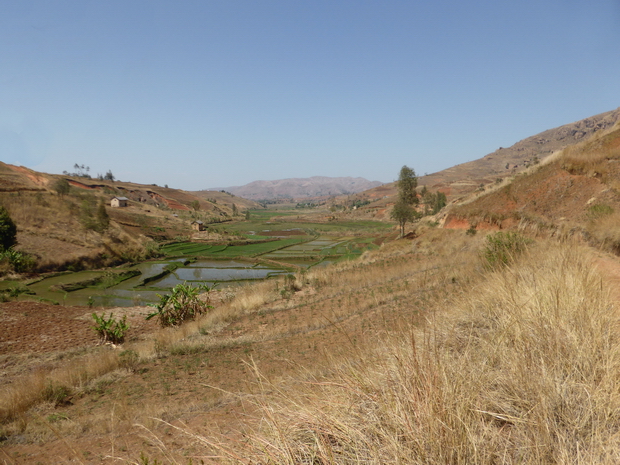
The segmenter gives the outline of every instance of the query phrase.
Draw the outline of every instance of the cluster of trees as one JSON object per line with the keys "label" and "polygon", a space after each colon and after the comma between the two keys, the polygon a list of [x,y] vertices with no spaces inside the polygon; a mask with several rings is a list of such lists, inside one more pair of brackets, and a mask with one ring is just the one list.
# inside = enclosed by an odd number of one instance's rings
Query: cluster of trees
{"label": "cluster of trees", "polygon": [[12,247],[16,244],[16,240],[17,228],[15,224],[11,218],[8,211],[4,207],[0,205],[0,253],[4,252]]}
{"label": "cluster of trees", "polygon": [[358,208],[368,205],[372,202],[371,201],[366,199],[364,200],[362,200],[358,199],[353,202],[351,206],[351,209]]}
{"label": "cluster of trees", "polygon": [[424,211],[424,215],[433,215],[437,213],[444,207],[447,205],[447,199],[445,193],[441,192],[433,193],[427,190],[426,186],[423,186],[421,193],[422,202],[425,207]]}
{"label": "cluster of trees", "polygon": [[[446,195],[442,192],[431,193],[425,186],[422,189],[419,198],[416,191],[418,180],[414,170],[405,165],[401,169],[397,183],[398,193],[398,199],[392,211],[392,219],[398,221],[401,233],[401,237],[404,236],[405,226],[407,222],[412,222],[423,216],[435,214],[439,212],[447,203]],[[424,207],[423,212],[419,212],[416,207],[420,204],[420,196]]]}
{"label": "cluster of trees", "polygon": [[77,177],[82,177],[86,178],[91,179],[91,177],[89,173],[90,169],[90,167],[83,164],[81,165],[77,163],[75,163],[73,169],[74,167],[75,172],[71,173],[65,170],[63,173],[65,175]]}
{"label": "cluster of trees", "polygon": [[307,202],[303,203],[299,202],[301,203],[297,203],[295,207],[296,209],[313,208],[317,207],[318,205],[312,202]]}
{"label": "cluster of trees", "polygon": [[[75,172],[71,173],[65,170],[63,174],[67,176],[81,177],[89,179],[93,179],[92,178],[89,173],[91,167],[76,163],[74,167]],[[112,170],[108,170],[105,175],[98,174],[97,177],[98,180],[115,181],[115,177],[111,171]]]}

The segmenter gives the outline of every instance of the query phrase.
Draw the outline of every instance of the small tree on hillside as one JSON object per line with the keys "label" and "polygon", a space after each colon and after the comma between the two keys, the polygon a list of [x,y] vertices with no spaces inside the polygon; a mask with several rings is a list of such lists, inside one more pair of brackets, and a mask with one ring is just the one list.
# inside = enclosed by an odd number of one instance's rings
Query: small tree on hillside
{"label": "small tree on hillside", "polygon": [[400,201],[408,205],[413,205],[418,203],[418,197],[416,191],[418,180],[414,170],[405,165],[401,168],[397,184],[398,190],[398,197]]}
{"label": "small tree on hillside", "polygon": [[0,252],[7,250],[16,244],[16,235],[17,229],[15,224],[11,218],[8,212],[4,207],[0,205]]}
{"label": "small tree on hillside", "polygon": [[53,190],[57,192],[58,195],[62,198],[62,197],[70,192],[71,187],[67,180],[62,178],[56,180],[52,186]]}
{"label": "small tree on hillside", "polygon": [[402,237],[404,236],[405,226],[407,222],[416,220],[419,216],[413,206],[419,203],[416,191],[417,183],[417,178],[414,170],[405,165],[401,169],[397,183],[398,191],[398,199],[392,211],[391,215],[393,219],[399,222]]}

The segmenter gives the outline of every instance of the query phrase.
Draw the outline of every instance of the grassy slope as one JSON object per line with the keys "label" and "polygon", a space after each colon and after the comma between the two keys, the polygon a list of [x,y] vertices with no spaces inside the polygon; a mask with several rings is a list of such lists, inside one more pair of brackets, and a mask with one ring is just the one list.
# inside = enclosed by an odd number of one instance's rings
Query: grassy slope
{"label": "grassy slope", "polygon": [[[58,369],[48,374],[44,368],[19,375],[20,356],[5,359],[14,374],[3,387],[1,413],[13,419],[3,424],[3,453],[17,464],[32,461],[99,463],[111,455],[136,464],[141,452],[169,463],[187,464],[190,457],[213,463],[584,463],[618,463],[620,446],[619,321],[611,275],[594,270],[601,261],[592,250],[563,234],[562,241],[536,238],[525,254],[505,269],[488,269],[479,254],[484,245],[483,232],[470,236],[464,231],[420,228],[417,240],[394,242],[355,261],[298,275],[294,283],[270,282],[246,289],[221,292],[222,303],[206,318],[175,331],[163,331],[125,348],[134,352],[98,349],[87,355],[73,354],[50,364]],[[537,233],[559,229],[562,220],[578,226],[613,249],[613,235],[602,225],[615,215],[617,138],[612,135],[595,146],[582,146],[561,161],[516,180],[508,193],[500,185],[496,195],[483,197],[455,212],[479,220],[526,219]],[[72,403],[54,402],[47,386],[67,388]],[[616,275],[620,275],[616,259],[607,259]],[[38,407],[25,409],[27,395]],[[612,209],[592,208],[601,203]]]}
{"label": "grassy slope", "polygon": [[[209,193],[208,199],[182,190],[124,182],[112,182],[66,176],[51,175],[5,164],[0,162],[0,203],[6,207],[18,228],[18,249],[37,256],[40,269],[45,270],[71,265],[78,268],[104,266],[127,260],[140,259],[148,255],[153,239],[171,239],[181,236],[189,237],[192,233],[190,225],[195,218],[205,222],[227,220],[231,218],[233,202],[240,212],[258,204],[218,192]],[[84,227],[84,204],[89,203],[94,214],[98,202],[105,202],[111,221],[109,229],[102,234]],[[54,183],[61,178],[69,180],[72,185],[70,193],[61,198],[53,189]],[[109,208],[109,201],[114,196],[124,196],[130,199],[128,208]],[[194,212],[191,206],[197,200],[200,209]]]}
{"label": "grassy slope", "polygon": [[550,163],[534,167],[526,174],[517,176],[513,180],[489,187],[488,191],[479,195],[475,200],[466,202],[450,209],[446,223],[448,227],[452,225],[466,228],[473,224],[480,228],[505,228],[520,225],[537,233],[552,234],[577,234],[594,245],[601,245],[610,251],[618,250],[620,232],[617,228],[620,208],[620,126],[616,125],[614,129],[587,142],[571,147]]}
{"label": "grassy slope", "polygon": [[[578,457],[582,463],[612,463],[617,459],[619,424],[614,413],[620,406],[617,373],[620,366],[617,312],[612,308],[606,280],[594,271],[592,253],[573,244],[532,243],[523,257],[506,270],[486,269],[478,254],[484,244],[483,235],[469,236],[463,231],[431,230],[415,241],[397,241],[356,261],[298,276],[294,289],[273,281],[225,295],[214,313],[177,331],[164,331],[127,347],[138,357],[130,361],[122,353],[100,349],[79,366],[92,367],[94,380],[74,383],[70,405],[47,403],[3,426],[9,437],[22,430],[22,445],[10,439],[2,448],[8,455],[32,453],[39,459],[54,457],[97,463],[114,448],[114,455],[136,461],[142,451],[148,457],[185,465],[189,455],[213,462],[298,463],[308,461],[334,463],[558,463]],[[56,385],[70,386],[70,375],[60,369],[46,379],[57,379]],[[99,366],[129,366],[97,378]]]}

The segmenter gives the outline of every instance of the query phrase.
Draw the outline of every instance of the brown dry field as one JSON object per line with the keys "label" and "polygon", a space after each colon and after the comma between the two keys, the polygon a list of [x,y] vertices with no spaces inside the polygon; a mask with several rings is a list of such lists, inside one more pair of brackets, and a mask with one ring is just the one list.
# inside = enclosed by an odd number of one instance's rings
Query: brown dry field
{"label": "brown dry field", "polygon": [[[203,338],[196,351],[168,350],[138,365],[133,371],[120,369],[77,389],[60,404],[40,403],[12,425],[0,445],[0,463],[14,464],[51,463],[139,463],[140,454],[169,463],[187,463],[185,456],[218,463],[203,456],[204,448],[174,430],[174,426],[186,428],[208,437],[216,436],[225,441],[242,441],[248,429],[260,422],[251,396],[259,391],[257,372],[276,384],[298,379],[301,373],[329,369],[334,361],[376,343],[383,333],[417,322],[423,312],[425,293],[444,280],[454,267],[437,268],[433,260],[420,255],[407,253],[371,267],[358,282],[349,282],[345,288],[309,285],[286,298],[277,298],[255,310],[221,323],[204,334],[189,335],[175,347],[193,343],[194,338]],[[0,304],[0,321],[4,334],[0,342],[1,387],[26,374],[61,366],[67,360],[79,358],[83,354],[124,349],[97,345],[97,337],[91,328],[90,309],[83,307],[67,307],[25,302]],[[131,327],[127,346],[154,337],[164,338],[153,321],[143,322],[147,307],[126,308]],[[382,270],[392,266],[398,267],[397,277]]]}
{"label": "brown dry field", "polygon": [[[164,463],[186,464],[191,457],[195,463],[218,463],[219,459],[204,455],[206,447],[187,435],[187,431],[236,445],[243,443],[250,430],[261,421],[252,396],[260,391],[258,374],[278,386],[305,379],[303,374],[327,370],[342,357],[376,344],[387,334],[425,319],[425,293],[443,286],[445,294],[459,290],[448,285],[457,268],[466,265],[456,262],[448,268],[439,268],[432,258],[410,253],[377,265],[368,276],[338,292],[309,285],[287,299],[278,299],[264,305],[257,311],[239,316],[212,328],[200,344],[191,346],[194,335],[189,334],[175,346],[181,349],[165,351],[149,360],[141,362],[133,371],[121,369],[104,376],[77,390],[57,405],[43,403],[35,407],[16,423],[21,430],[0,441],[0,464],[139,463],[142,453],[152,461],[157,458]],[[65,307],[26,302],[9,302],[0,305],[0,324],[4,331],[0,343],[0,387],[25,374],[40,370],[48,370],[85,352],[123,350],[109,346],[98,346],[89,318],[91,310],[85,307]],[[126,312],[132,327],[128,346],[158,333],[154,322],[144,322],[145,306],[113,310]],[[620,263],[616,257],[598,253],[597,265],[603,273],[616,301],[620,301]],[[378,276],[389,266],[399,267],[400,278]]]}

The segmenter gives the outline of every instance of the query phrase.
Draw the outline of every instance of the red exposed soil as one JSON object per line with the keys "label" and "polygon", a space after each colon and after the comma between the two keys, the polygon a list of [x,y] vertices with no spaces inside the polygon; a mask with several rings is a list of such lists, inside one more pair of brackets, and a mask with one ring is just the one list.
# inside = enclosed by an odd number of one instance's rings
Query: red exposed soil
{"label": "red exposed soil", "polygon": [[31,170],[20,166],[6,165],[15,171],[24,174],[28,179],[34,183],[39,186],[46,186],[50,182],[46,178],[42,176],[37,174]]}
{"label": "red exposed soil", "polygon": [[154,200],[158,202],[164,203],[168,207],[172,209],[178,210],[189,211],[190,208],[172,199],[166,198],[157,193],[150,191],[148,191],[149,196]]}
{"label": "red exposed soil", "polygon": [[[93,346],[99,343],[98,336],[92,328],[92,316],[93,310],[86,307],[71,307],[32,302],[19,301],[0,304],[0,354],[13,354],[25,352],[36,353],[43,353],[61,351],[79,347]],[[146,322],[143,315],[149,311],[146,307],[133,307],[106,310],[106,314],[113,312],[118,318],[126,314],[131,328],[132,336],[137,337],[156,328],[155,321]]]}
{"label": "red exposed soil", "polygon": [[95,186],[90,186],[80,182],[70,179],[69,178],[68,182],[71,186],[83,189],[90,190],[95,190],[98,188]]}
{"label": "red exposed soil", "polygon": [[592,203],[601,203],[616,207],[619,199],[610,188],[597,177],[569,173],[557,163],[542,167],[528,176],[516,179],[513,183],[502,187],[467,204],[454,207],[447,216],[443,227],[450,229],[468,229],[473,224],[477,229],[494,230],[511,228],[519,224],[522,219],[548,225],[556,225],[560,222],[572,221],[575,225],[587,220],[587,210]]}

